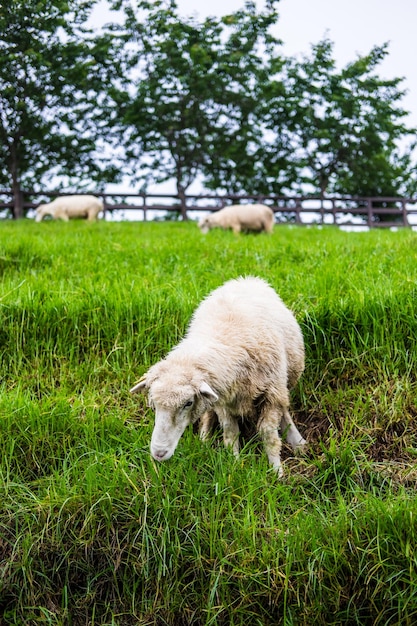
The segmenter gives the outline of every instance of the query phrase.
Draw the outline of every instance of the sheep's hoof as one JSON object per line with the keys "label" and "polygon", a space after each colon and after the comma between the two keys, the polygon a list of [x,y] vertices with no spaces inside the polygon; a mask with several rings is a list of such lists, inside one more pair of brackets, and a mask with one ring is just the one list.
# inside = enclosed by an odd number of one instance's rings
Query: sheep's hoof
{"label": "sheep's hoof", "polygon": [[284,474],[284,472],[282,464],[280,462],[278,463],[274,463],[272,467],[278,478],[283,478]]}
{"label": "sheep's hoof", "polygon": [[308,443],[306,440],[302,439],[294,448],[294,454],[298,456],[306,454],[306,453],[308,449]]}

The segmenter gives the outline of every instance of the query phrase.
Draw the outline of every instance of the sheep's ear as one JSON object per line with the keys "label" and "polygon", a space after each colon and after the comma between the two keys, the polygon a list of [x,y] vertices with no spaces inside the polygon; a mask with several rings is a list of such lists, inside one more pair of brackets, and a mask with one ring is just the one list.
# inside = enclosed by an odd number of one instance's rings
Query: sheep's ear
{"label": "sheep's ear", "polygon": [[214,401],[218,401],[218,396],[209,385],[205,382],[204,381],[201,385],[199,390],[201,394],[205,397]]}
{"label": "sheep's ear", "polygon": [[146,389],[147,384],[146,379],[146,375],[145,375],[140,378],[140,380],[130,389],[130,393],[134,394],[143,391],[145,387]]}

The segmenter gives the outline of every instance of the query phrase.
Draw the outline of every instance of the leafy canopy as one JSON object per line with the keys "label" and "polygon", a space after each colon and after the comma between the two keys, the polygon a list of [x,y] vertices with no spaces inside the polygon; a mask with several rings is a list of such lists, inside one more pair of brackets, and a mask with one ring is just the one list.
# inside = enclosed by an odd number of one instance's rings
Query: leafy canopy
{"label": "leafy canopy", "polygon": [[98,101],[103,109],[109,100],[103,87],[114,71],[114,63],[110,55],[112,39],[108,34],[96,38],[84,25],[96,0],[40,0],[28,3],[20,0],[11,0],[0,7],[0,30],[2,34],[0,42],[0,184],[13,187],[16,196],[25,184],[34,189],[39,188],[54,175],[64,175],[71,181],[89,181],[103,177],[96,151],[99,130],[96,118]]}
{"label": "leafy canopy", "polygon": [[176,181],[177,191],[181,195],[200,174],[208,186],[228,186],[229,172],[237,166],[244,170],[247,178],[253,175],[253,161],[246,157],[258,140],[254,118],[259,78],[265,67],[265,55],[277,42],[268,32],[277,19],[276,13],[270,8],[259,14],[253,2],[247,2],[244,9],[222,18],[210,17],[199,23],[195,18],[179,18],[175,2],[158,0],[154,2],[138,2],[136,11],[132,10],[130,3],[123,4],[126,15],[126,30],[130,33],[137,51],[137,72],[133,91],[120,93],[120,103],[123,107],[123,121],[127,127],[129,148],[127,155],[135,165],[139,162],[137,177],[153,182],[161,182],[172,179]]}
{"label": "leafy canopy", "polygon": [[312,46],[311,54],[300,59],[282,57],[280,40],[274,35],[278,25],[277,0],[269,0],[262,11],[250,0],[239,10],[223,17],[180,17],[176,0],[114,0],[111,5],[121,19],[94,31],[86,26],[98,0],[10,0],[0,6],[0,185],[14,189],[14,217],[23,216],[22,187],[39,190],[53,182],[78,189],[128,178],[146,190],[147,184],[174,181],[183,214],[186,218],[186,192],[195,181],[216,192],[262,194],[305,193],[371,195],[396,195],[416,193],[417,179],[413,145],[400,149],[405,139],[416,131],[407,127],[401,101],[404,95],[401,78],[386,80],[377,75],[378,67],[388,53],[387,45],[377,47],[338,70],[331,41],[326,39]]}
{"label": "leafy canopy", "polygon": [[368,55],[361,57],[338,71],[333,54],[333,43],[326,39],[312,47],[312,55],[299,61],[288,58],[280,73],[268,87],[261,114],[271,139],[265,145],[263,161],[265,175],[272,188],[274,179],[278,174],[274,154],[280,151],[284,138],[294,154],[296,177],[293,182],[298,188],[323,194],[327,192],[367,196],[398,195],[404,187],[406,178],[405,161],[399,157],[398,141],[415,131],[406,127],[404,119],[407,114],[400,105],[404,92],[400,87],[402,79],[381,79],[375,71],[388,53],[387,45],[373,48]]}

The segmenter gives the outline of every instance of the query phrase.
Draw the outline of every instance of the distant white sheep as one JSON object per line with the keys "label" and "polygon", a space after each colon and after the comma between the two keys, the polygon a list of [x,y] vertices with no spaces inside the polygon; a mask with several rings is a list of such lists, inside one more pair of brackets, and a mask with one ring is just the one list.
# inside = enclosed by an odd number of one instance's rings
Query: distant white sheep
{"label": "distant white sheep", "polygon": [[35,221],[40,222],[46,215],[50,215],[54,219],[60,219],[67,221],[71,218],[86,218],[90,221],[96,220],[98,215],[103,209],[103,201],[95,196],[91,195],[72,195],[68,196],[60,196],[51,202],[39,205],[36,211],[36,216]]}
{"label": "distant white sheep", "polygon": [[270,233],[272,232],[274,223],[274,214],[271,208],[262,204],[248,204],[246,205],[231,205],[217,211],[201,219],[199,225],[201,231],[204,235],[210,230],[214,228],[231,229],[236,233],[243,231],[250,231],[259,232],[264,231]]}
{"label": "distant white sheep", "polygon": [[289,391],[297,382],[304,369],[304,343],[301,330],[293,314],[284,304],[273,288],[260,278],[248,277],[229,281],[211,293],[195,311],[185,337],[164,359],[153,365],[130,392],[148,391],[149,404],[155,411],[155,422],[150,445],[151,454],[156,460],[165,461],[173,455],[181,436],[188,425],[200,421],[200,436],[205,438],[214,419],[218,419],[223,431],[224,445],[232,447],[235,454],[239,454],[239,419],[254,425],[262,438],[269,461],[278,473],[282,475],[280,455],[281,445],[278,429],[285,435],[286,439],[295,450],[303,448],[306,442],[294,424],[289,411]]}

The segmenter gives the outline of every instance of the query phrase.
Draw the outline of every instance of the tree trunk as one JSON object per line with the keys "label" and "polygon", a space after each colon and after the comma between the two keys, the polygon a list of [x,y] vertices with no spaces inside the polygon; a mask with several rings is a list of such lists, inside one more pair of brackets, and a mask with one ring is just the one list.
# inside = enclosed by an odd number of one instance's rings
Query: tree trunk
{"label": "tree trunk", "polygon": [[186,197],[185,190],[182,186],[178,185],[177,186],[177,192],[179,197],[180,203],[180,208],[181,216],[183,221],[187,221],[188,217],[186,207]]}
{"label": "tree trunk", "polygon": [[20,219],[24,217],[23,193],[18,182],[13,180],[13,201],[14,207],[13,205],[12,213],[13,219]]}
{"label": "tree trunk", "polygon": [[18,163],[15,146],[15,142],[12,147],[11,154],[11,173],[12,183],[13,201],[13,205],[12,213],[13,219],[20,219],[24,217],[23,197],[23,193],[20,184],[18,173],[18,168],[17,163]]}

